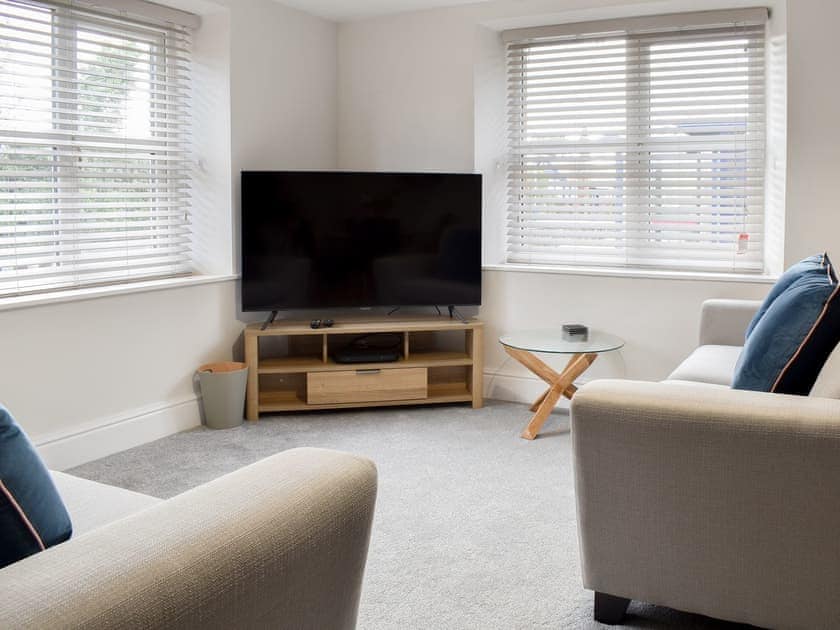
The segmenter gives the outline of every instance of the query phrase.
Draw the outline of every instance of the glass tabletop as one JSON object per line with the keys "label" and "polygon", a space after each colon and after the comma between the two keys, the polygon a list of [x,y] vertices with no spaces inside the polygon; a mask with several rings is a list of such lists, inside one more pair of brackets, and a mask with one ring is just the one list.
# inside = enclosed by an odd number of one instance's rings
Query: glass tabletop
{"label": "glass tabletop", "polygon": [[587,341],[570,341],[563,338],[562,328],[549,329],[517,331],[501,336],[499,340],[502,345],[525,351],[562,354],[599,353],[617,350],[624,346],[624,341],[618,337],[598,330],[589,329]]}

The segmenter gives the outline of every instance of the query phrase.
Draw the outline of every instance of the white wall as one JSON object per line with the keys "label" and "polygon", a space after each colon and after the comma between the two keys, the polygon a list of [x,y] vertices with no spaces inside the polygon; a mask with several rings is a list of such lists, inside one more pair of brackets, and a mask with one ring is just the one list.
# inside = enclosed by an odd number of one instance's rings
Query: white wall
{"label": "white wall", "polygon": [[[41,449],[50,465],[64,468],[198,424],[199,418],[192,372],[204,361],[230,359],[243,326],[237,319],[237,286],[232,280],[219,283],[0,311],[0,401],[9,407]],[[196,41],[200,77],[213,85],[211,101],[196,103],[202,137],[198,143],[213,191],[198,190],[197,205],[205,204],[217,215],[215,243],[202,257],[216,266],[214,273],[229,273],[236,258],[229,227],[236,224],[239,169],[295,167],[334,168],[337,154],[336,25],[268,0],[225,1],[226,7],[213,7],[206,31]],[[230,95],[218,94],[230,80]]]}
{"label": "white wall", "polygon": [[790,263],[823,248],[827,248],[836,260],[840,260],[840,117],[840,84],[837,80],[837,61],[840,56],[840,42],[832,28],[840,19],[840,3],[817,0],[790,0],[788,7],[788,163],[786,222],[786,261]]}
{"label": "white wall", "polygon": [[232,157],[236,182],[240,169],[333,168],[336,163],[337,141],[337,25],[296,10],[286,8],[271,0],[225,0],[231,7],[231,65]]}
{"label": "white wall", "polygon": [[[473,6],[429,11],[342,24],[339,30],[339,164],[340,168],[395,169],[478,170],[493,179],[492,140],[484,136],[495,114],[484,105],[487,98],[501,98],[485,80],[501,60],[492,58],[494,29],[692,9],[697,6],[683,0],[640,2],[621,0],[508,0]],[[600,359],[587,376],[624,376],[647,379],[663,379],[696,344],[700,302],[709,297],[759,298],[769,289],[765,283],[631,278],[493,271],[484,271],[484,304],[480,314],[488,324],[486,379],[490,396],[526,400],[539,390],[539,384],[501,352],[496,339],[501,332],[523,327],[551,327],[563,322],[578,321],[615,332],[628,342],[620,357]],[[840,259],[840,213],[834,212],[840,129],[834,114],[840,106],[840,87],[824,85],[839,48],[830,26],[840,14],[840,3],[798,0],[787,7],[790,79],[789,172],[785,258],[788,263],[823,248],[834,249]],[[703,9],[755,5],[751,2],[703,2]],[[785,21],[785,2],[772,2],[776,21]],[[502,227],[484,224],[489,247]],[[486,201],[492,202],[499,190],[485,188]]]}
{"label": "white wall", "polygon": [[[587,381],[595,378],[614,377],[653,380],[662,380],[696,346],[700,307],[703,300],[710,297],[759,298],[767,291],[767,285],[715,282],[520,272],[484,271],[483,302],[480,317],[486,322],[485,351],[485,389],[492,398],[531,402],[544,388],[538,380],[504,353],[497,341],[504,332],[522,328],[558,328],[562,323],[579,322],[620,336],[627,344],[619,353],[604,354],[580,380]],[[558,368],[563,366],[565,359],[559,358],[547,361]]]}
{"label": "white wall", "polygon": [[192,245],[193,259],[198,271],[205,274],[229,274],[234,267],[232,241],[233,214],[231,210],[233,183],[231,176],[230,54],[230,12],[224,7],[215,4],[215,11],[202,15],[202,23],[193,40],[193,59],[192,138],[195,158],[191,175],[193,179],[192,216]]}
{"label": "white wall", "polygon": [[4,404],[10,409],[41,450],[50,465],[63,468],[199,424],[198,408],[192,381],[193,372],[202,362],[228,358],[241,326],[234,319],[234,282],[221,283],[117,296],[1,312],[3,359],[0,369]]}
{"label": "white wall", "polygon": [[472,32],[460,20],[448,18],[449,12],[430,11],[411,14],[407,17],[342,24],[339,29],[339,168],[451,171],[471,171],[473,167],[473,51]]}

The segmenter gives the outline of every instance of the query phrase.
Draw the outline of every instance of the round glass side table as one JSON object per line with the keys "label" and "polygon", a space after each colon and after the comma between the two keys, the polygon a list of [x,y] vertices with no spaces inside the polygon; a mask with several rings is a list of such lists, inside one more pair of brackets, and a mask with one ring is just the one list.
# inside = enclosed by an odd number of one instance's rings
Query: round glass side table
{"label": "round glass side table", "polygon": [[[624,341],[616,336],[601,331],[589,329],[587,341],[571,341],[563,338],[562,329],[552,329],[520,331],[501,336],[499,340],[507,353],[548,384],[548,388],[531,406],[534,415],[520,437],[531,440],[535,439],[541,428],[561,396],[571,399],[577,390],[574,381],[587,370],[600,353],[618,350],[624,346]],[[569,361],[563,371],[559,373],[537,357],[535,353],[570,355]]]}

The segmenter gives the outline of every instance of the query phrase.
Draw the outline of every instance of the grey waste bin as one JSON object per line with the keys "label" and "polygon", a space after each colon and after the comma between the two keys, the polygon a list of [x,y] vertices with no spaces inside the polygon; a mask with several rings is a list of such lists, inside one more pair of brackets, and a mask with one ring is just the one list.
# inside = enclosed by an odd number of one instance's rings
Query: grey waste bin
{"label": "grey waste bin", "polygon": [[202,365],[198,370],[206,425],[213,429],[225,429],[239,426],[243,421],[248,369],[246,363],[234,362],[218,362]]}

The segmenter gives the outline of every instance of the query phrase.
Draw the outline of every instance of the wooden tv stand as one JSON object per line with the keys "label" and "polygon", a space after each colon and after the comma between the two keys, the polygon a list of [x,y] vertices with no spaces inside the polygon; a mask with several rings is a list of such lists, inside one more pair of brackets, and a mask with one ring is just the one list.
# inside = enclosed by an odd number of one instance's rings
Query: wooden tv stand
{"label": "wooden tv stand", "polygon": [[[463,322],[442,317],[416,318],[383,317],[377,319],[339,320],[330,328],[311,329],[309,321],[284,321],[273,323],[263,330],[260,323],[247,325],[245,332],[245,358],[249,368],[247,392],[246,413],[247,420],[257,420],[260,413],[399,405],[470,402],[475,409],[483,405],[483,379],[482,322],[472,319]],[[353,364],[338,364],[332,357],[332,353],[355,338],[369,333],[394,333],[400,336],[401,357],[396,362]]]}

